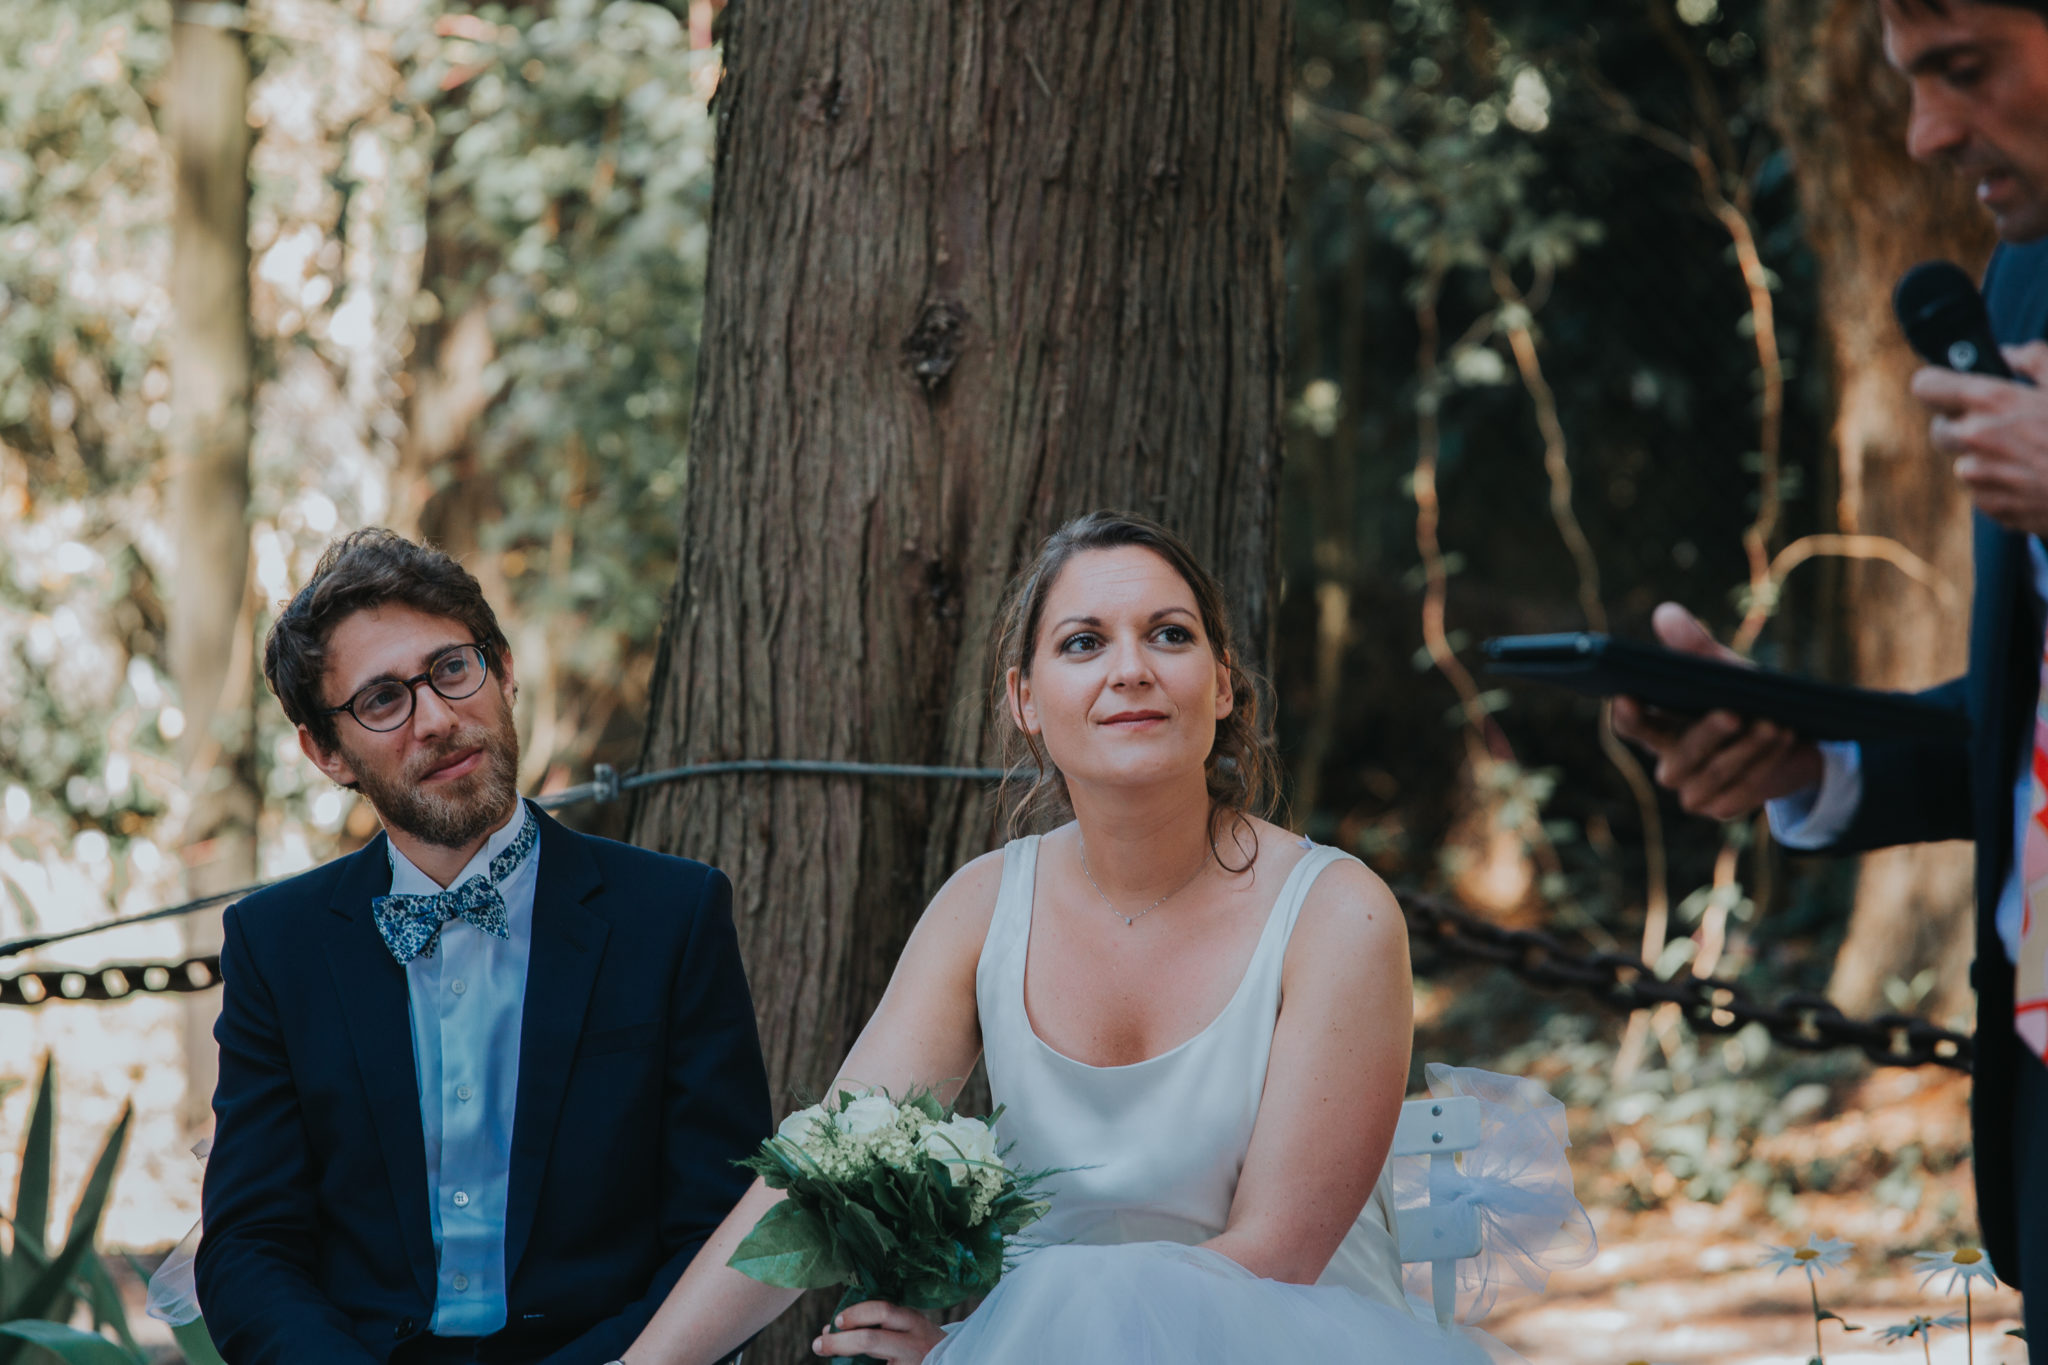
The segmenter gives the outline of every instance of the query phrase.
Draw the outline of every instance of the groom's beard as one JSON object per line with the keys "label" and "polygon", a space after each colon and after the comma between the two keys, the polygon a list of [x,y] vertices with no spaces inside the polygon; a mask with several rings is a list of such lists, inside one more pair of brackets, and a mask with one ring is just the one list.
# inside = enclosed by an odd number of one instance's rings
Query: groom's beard
{"label": "groom's beard", "polygon": [[[434,749],[415,755],[403,774],[391,779],[363,765],[356,766],[357,786],[387,827],[397,829],[425,843],[446,848],[462,848],[503,824],[517,802],[518,738],[509,705],[499,696],[496,716],[490,724],[469,727],[449,736]],[[475,770],[461,778],[424,788],[421,779],[453,754],[470,747],[481,747],[481,760]]]}

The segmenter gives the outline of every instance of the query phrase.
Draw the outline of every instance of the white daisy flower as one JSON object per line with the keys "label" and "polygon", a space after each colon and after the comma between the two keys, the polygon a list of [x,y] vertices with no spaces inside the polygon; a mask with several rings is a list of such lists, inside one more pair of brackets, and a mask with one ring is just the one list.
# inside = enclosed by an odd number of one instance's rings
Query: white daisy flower
{"label": "white daisy flower", "polygon": [[1922,1276],[1921,1289],[1925,1291],[1933,1279],[1945,1272],[1952,1272],[1943,1293],[1952,1295],[1959,1280],[1968,1289],[1970,1280],[1981,1280],[1989,1286],[1996,1287],[1996,1274],[1986,1255],[1978,1248],[1964,1247],[1951,1252],[1915,1252],[1916,1272]]}
{"label": "white daisy flower", "polygon": [[1804,1271],[1810,1280],[1845,1262],[1853,1250],[1853,1244],[1842,1240],[1822,1238],[1811,1233],[1804,1247],[1767,1246],[1762,1265],[1775,1269],[1778,1274],[1795,1269]]}
{"label": "white daisy flower", "polygon": [[1906,1323],[1882,1329],[1877,1340],[1885,1344],[1897,1344],[1921,1336],[1930,1336],[1933,1329],[1955,1329],[1965,1325],[1962,1315],[1948,1314],[1940,1317],[1914,1316]]}

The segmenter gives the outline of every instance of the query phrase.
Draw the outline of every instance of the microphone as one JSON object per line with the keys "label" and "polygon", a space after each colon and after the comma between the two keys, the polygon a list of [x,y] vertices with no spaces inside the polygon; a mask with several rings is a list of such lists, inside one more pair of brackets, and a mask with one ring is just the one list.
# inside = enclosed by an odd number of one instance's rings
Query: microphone
{"label": "microphone", "polygon": [[1915,265],[1902,276],[1894,290],[1893,303],[1896,314],[1911,348],[1928,363],[1962,372],[2013,380],[2014,376],[1998,348],[1981,295],[1973,279],[1957,265],[1943,259]]}

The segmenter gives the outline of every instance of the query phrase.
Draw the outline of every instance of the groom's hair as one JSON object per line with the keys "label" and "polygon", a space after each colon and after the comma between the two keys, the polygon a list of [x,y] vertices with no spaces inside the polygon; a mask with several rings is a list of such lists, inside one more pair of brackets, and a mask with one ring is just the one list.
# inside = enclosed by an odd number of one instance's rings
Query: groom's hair
{"label": "groom's hair", "polygon": [[510,646],[476,578],[446,553],[383,528],[365,528],[334,541],[322,555],[309,582],[285,606],[267,636],[263,665],[267,682],[291,721],[306,728],[324,751],[338,747],[338,724],[322,693],[330,638],[340,622],[357,612],[395,604],[461,623],[484,652],[489,668],[500,668]]}
{"label": "groom's hair", "polygon": [[1211,847],[1226,827],[1245,860],[1241,872],[1256,860],[1258,844],[1247,818],[1268,814],[1277,788],[1277,762],[1271,740],[1259,721],[1262,680],[1244,665],[1236,646],[1223,587],[1178,534],[1142,515],[1105,510],[1086,513],[1066,523],[1043,543],[1033,563],[1015,580],[999,620],[991,710],[1000,731],[1006,771],[1002,793],[1013,835],[1072,815],[1065,782],[1036,738],[1009,721],[1007,678],[1010,668],[1028,678],[1047,599],[1058,577],[1075,554],[1134,546],[1156,553],[1189,586],[1210,645],[1227,668],[1234,699],[1232,711],[1217,722],[1215,739],[1205,765],[1212,814]]}

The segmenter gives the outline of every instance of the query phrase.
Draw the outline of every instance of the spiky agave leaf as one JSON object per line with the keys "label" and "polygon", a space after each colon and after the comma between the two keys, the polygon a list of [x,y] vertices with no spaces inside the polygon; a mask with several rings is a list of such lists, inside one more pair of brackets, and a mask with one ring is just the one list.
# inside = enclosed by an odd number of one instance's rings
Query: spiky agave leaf
{"label": "spiky agave leaf", "polygon": [[[19,1319],[45,1318],[58,1303],[69,1298],[69,1285],[83,1258],[91,1252],[110,1191],[112,1180],[132,1118],[132,1106],[124,1106],[119,1119],[109,1134],[74,1210],[65,1244],[13,1302],[0,1309],[0,1320],[12,1325]],[[10,1365],[18,1358],[24,1339],[17,1333],[0,1343],[0,1365]]]}

